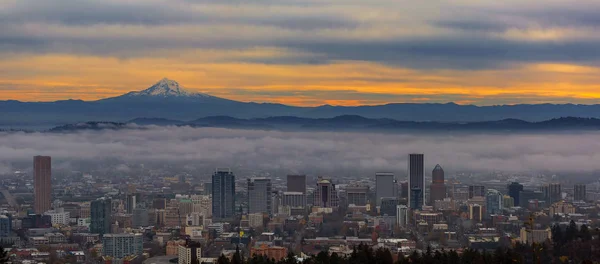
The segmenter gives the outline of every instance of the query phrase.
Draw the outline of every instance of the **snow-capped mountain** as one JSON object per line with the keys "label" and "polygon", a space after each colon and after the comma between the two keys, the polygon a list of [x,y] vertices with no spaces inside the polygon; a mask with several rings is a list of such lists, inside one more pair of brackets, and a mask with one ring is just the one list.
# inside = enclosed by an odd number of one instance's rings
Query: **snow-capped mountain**
{"label": "snow-capped mountain", "polygon": [[164,97],[210,97],[212,96],[203,93],[191,92],[188,91],[176,81],[168,79],[169,78],[164,78],[159,81],[150,87],[144,90],[139,91],[130,92],[122,96],[132,97],[141,96]]}

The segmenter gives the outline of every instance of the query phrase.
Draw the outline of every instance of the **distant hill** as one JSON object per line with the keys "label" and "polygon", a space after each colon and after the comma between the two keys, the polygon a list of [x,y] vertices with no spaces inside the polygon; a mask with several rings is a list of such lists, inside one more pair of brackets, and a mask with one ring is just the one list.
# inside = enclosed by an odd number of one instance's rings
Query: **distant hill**
{"label": "distant hill", "polygon": [[[152,117],[148,119],[139,119],[134,123],[161,125],[165,124],[178,125],[168,120],[194,120],[201,117],[225,116],[242,119],[266,118],[276,116],[280,119],[272,122],[286,123],[295,118],[308,118],[312,119],[357,116],[368,119],[390,119],[420,122],[428,121],[439,122],[479,122],[495,120],[517,119],[532,122],[537,122],[567,116],[586,118],[600,118],[600,105],[550,104],[534,104],[487,106],[461,105],[452,103],[440,104],[421,104],[399,103],[371,106],[336,106],[300,107],[269,103],[241,102],[185,90],[178,82],[164,78],[145,90],[130,92],[120,96],[95,101],[67,100],[51,102],[23,102],[12,100],[0,101],[0,127],[15,128],[42,126],[50,127],[65,124],[84,122],[91,120],[108,120],[118,122],[127,122],[140,117]],[[354,123],[367,122],[367,120],[354,120]]]}
{"label": "distant hill", "polygon": [[531,131],[561,131],[584,130],[600,130],[600,119],[589,118],[566,117],[537,122],[531,122],[515,119],[508,119],[496,121],[470,122],[429,122],[401,121],[390,119],[372,119],[350,115],[331,118],[320,118],[276,117],[248,119],[243,119],[226,116],[215,116],[196,119],[188,122],[173,120],[153,119],[133,119],[131,123],[105,122],[88,122],[59,126],[49,130],[51,132],[71,132],[84,130],[121,129],[143,129],[147,125],[173,126],[210,127],[242,129],[281,130],[306,131],[381,131],[393,132],[408,131],[426,131],[433,132],[456,131],[481,131],[504,132]]}

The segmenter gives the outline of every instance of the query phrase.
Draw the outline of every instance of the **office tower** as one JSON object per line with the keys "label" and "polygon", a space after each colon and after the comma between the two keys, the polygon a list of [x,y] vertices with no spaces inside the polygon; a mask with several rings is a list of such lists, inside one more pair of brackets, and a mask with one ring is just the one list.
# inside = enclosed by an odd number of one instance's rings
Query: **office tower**
{"label": "office tower", "polygon": [[158,209],[166,209],[167,205],[167,202],[165,197],[156,197],[158,198],[154,198],[153,203],[153,207],[151,208]]}
{"label": "office tower", "polygon": [[406,228],[409,222],[408,220],[409,216],[408,210],[409,210],[407,206],[405,205],[397,205],[396,209],[397,211],[396,213],[397,225],[402,228]]}
{"label": "office tower", "polygon": [[287,191],[290,192],[300,192],[304,194],[306,194],[306,188],[307,184],[306,179],[306,175],[287,175]]}
{"label": "office tower", "polygon": [[544,201],[544,193],[540,191],[524,190],[519,192],[519,203],[517,204],[515,198],[515,206],[519,206],[524,208],[528,208],[530,200]]}
{"label": "office tower", "polygon": [[0,216],[0,237],[9,237],[12,231],[12,218],[10,214],[3,214],[1,215]]}
{"label": "office tower", "polygon": [[179,245],[178,248],[178,264],[192,264],[201,263],[200,259],[201,257],[201,244],[194,242],[189,241],[191,242],[186,243],[186,245]]}
{"label": "office tower", "polygon": [[432,183],[430,186],[430,205],[433,205],[435,201],[439,200],[443,200],[446,196],[446,189],[444,176],[444,171],[438,163],[433,170],[432,173]]}
{"label": "office tower", "polygon": [[478,222],[482,222],[481,221],[483,217],[483,213],[482,206],[478,204],[470,204],[469,207],[469,213],[470,219]]}
{"label": "office tower", "polygon": [[52,192],[51,183],[51,157],[47,156],[35,156],[34,159],[33,170],[34,176],[34,212],[37,214],[42,214],[51,209],[51,190]]}
{"label": "office tower", "polygon": [[494,189],[489,189],[486,194],[486,211],[488,215],[497,214],[501,214],[503,209],[503,206],[504,198],[503,194],[498,191]]}
{"label": "office tower", "polygon": [[233,218],[235,214],[235,175],[228,169],[217,169],[212,177],[212,206],[213,220],[225,220]]}
{"label": "office tower", "polygon": [[272,214],[272,199],[271,195],[272,191],[271,180],[266,178],[251,178],[247,179],[248,205],[248,213],[263,213]]}
{"label": "office tower", "polygon": [[292,208],[304,208],[306,205],[306,195],[300,192],[283,192],[281,205],[284,206],[288,206]]}
{"label": "office tower", "polygon": [[317,181],[317,187],[314,193],[314,206],[325,208],[337,208],[339,203],[337,193],[335,186],[330,179],[326,179],[321,177]]}
{"label": "office tower", "polygon": [[404,199],[408,199],[409,193],[408,182],[406,181],[400,183],[400,192],[401,194],[400,198]]}
{"label": "office tower", "polygon": [[125,208],[126,206],[126,211],[128,214],[132,214],[134,209],[136,208],[137,202],[137,195],[134,193],[128,193],[126,197],[126,201]]}
{"label": "office tower", "polygon": [[376,199],[377,205],[381,205],[381,198],[386,197],[397,197],[397,189],[396,187],[397,183],[393,173],[381,172],[375,174],[376,184]]}
{"label": "office tower", "polygon": [[398,198],[394,197],[382,197],[381,200],[380,211],[380,215],[394,216],[395,218],[398,202],[399,204]]}
{"label": "office tower", "polygon": [[102,237],[102,242],[103,256],[109,257],[117,259],[121,259],[125,257],[141,255],[143,252],[143,235],[140,233],[132,234],[107,234]]}
{"label": "office tower", "polygon": [[91,216],[90,228],[90,232],[96,234],[100,234],[101,236],[105,234],[110,233],[111,222],[112,212],[112,200],[104,198],[100,198],[91,202],[90,212]]}
{"label": "office tower", "polygon": [[408,167],[408,172],[409,192],[408,203],[411,209],[421,209],[423,205],[424,201],[424,190],[425,186],[424,173],[424,154],[409,154]]}
{"label": "office tower", "polygon": [[514,202],[514,198],[510,196],[506,195],[504,195],[503,198],[503,207],[506,208],[510,208],[515,206]]}
{"label": "office tower", "polygon": [[133,209],[132,222],[132,226],[136,228],[139,227],[144,227],[149,226],[149,214],[148,209],[138,207],[138,208]]}
{"label": "office tower", "polygon": [[577,184],[575,185],[574,186],[574,200],[577,201],[586,201],[586,185],[584,184]]}
{"label": "office tower", "polygon": [[367,204],[368,200],[369,186],[361,184],[351,184],[346,187],[346,190],[347,204],[353,204],[359,206],[363,206]]}
{"label": "office tower", "polygon": [[507,186],[508,191],[508,195],[513,198],[515,207],[520,205],[520,192],[523,191],[523,185],[522,185],[517,182],[513,182]]}
{"label": "office tower", "polygon": [[469,188],[469,199],[470,199],[474,197],[484,197],[486,192],[485,191],[485,186],[479,185],[470,185]]}

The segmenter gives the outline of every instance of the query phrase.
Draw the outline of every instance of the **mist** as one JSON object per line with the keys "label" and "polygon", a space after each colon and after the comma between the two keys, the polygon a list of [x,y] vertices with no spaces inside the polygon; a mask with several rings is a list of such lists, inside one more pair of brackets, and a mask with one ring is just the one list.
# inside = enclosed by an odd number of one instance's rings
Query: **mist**
{"label": "mist", "polygon": [[73,133],[0,133],[0,172],[8,172],[11,164],[31,162],[34,155],[52,155],[54,167],[79,161],[89,162],[111,160],[121,164],[116,168],[124,173],[129,170],[128,164],[172,164],[195,167],[238,167],[247,169],[267,171],[275,170],[302,173],[317,173],[391,171],[400,174],[406,173],[407,153],[425,153],[426,172],[439,163],[448,171],[503,171],[510,172],[541,171],[564,172],[592,172],[600,170],[600,132],[586,132],[567,134],[408,134],[359,133],[351,132],[293,132],[225,129],[221,128],[151,127],[147,129],[135,129],[88,131]]}

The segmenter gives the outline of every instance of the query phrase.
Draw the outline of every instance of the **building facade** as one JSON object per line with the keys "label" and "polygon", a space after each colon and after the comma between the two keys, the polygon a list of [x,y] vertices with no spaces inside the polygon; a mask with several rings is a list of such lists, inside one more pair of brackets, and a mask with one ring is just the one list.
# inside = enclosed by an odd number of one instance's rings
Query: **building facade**
{"label": "building facade", "polygon": [[272,214],[272,196],[271,198],[272,189],[271,180],[266,178],[251,178],[247,180],[248,207],[248,213],[263,213]]}
{"label": "building facade", "polygon": [[409,154],[408,165],[408,185],[409,190],[408,201],[409,207],[412,209],[421,209],[424,203],[425,195],[424,164],[424,154]]}
{"label": "building facade", "polygon": [[307,187],[306,175],[287,175],[287,191],[290,192],[300,192],[304,194],[306,194],[306,185]]}
{"label": "building facade", "polygon": [[223,220],[232,219],[235,214],[235,175],[228,169],[217,169],[212,177],[212,209],[213,219],[218,220]]}
{"label": "building facade", "polygon": [[111,199],[101,198],[91,202],[90,212],[91,216],[90,227],[90,232],[96,234],[102,235],[110,233],[111,222],[112,216],[112,203]]}
{"label": "building facade", "polygon": [[363,206],[367,204],[368,200],[369,190],[369,186],[361,184],[351,184],[346,187],[346,192],[347,204],[353,204],[359,206]]}
{"label": "building facade", "polygon": [[397,197],[397,189],[396,187],[397,183],[395,177],[393,173],[385,172],[380,172],[375,175],[376,185],[375,189],[376,193],[377,206],[381,204],[381,199],[385,197]]}
{"label": "building facade", "polygon": [[103,255],[104,256],[120,259],[128,256],[141,255],[143,252],[143,238],[142,234],[106,234],[102,237]]}
{"label": "building facade", "polygon": [[430,185],[429,204],[434,205],[436,201],[442,200],[446,197],[445,174],[443,169],[438,163],[432,171],[432,184]]}
{"label": "building facade", "polygon": [[339,202],[335,185],[331,181],[331,179],[327,179],[320,177],[317,182],[317,187],[314,193],[314,206],[325,208],[336,208],[339,206]]}
{"label": "building facade", "polygon": [[577,201],[585,201],[587,200],[586,193],[586,185],[584,184],[577,184],[575,185],[574,186],[574,200]]}
{"label": "building facade", "polygon": [[34,210],[36,214],[42,214],[51,209],[51,203],[52,199],[51,194],[52,190],[51,183],[51,157],[47,156],[35,156],[34,159],[33,169],[34,177]]}

